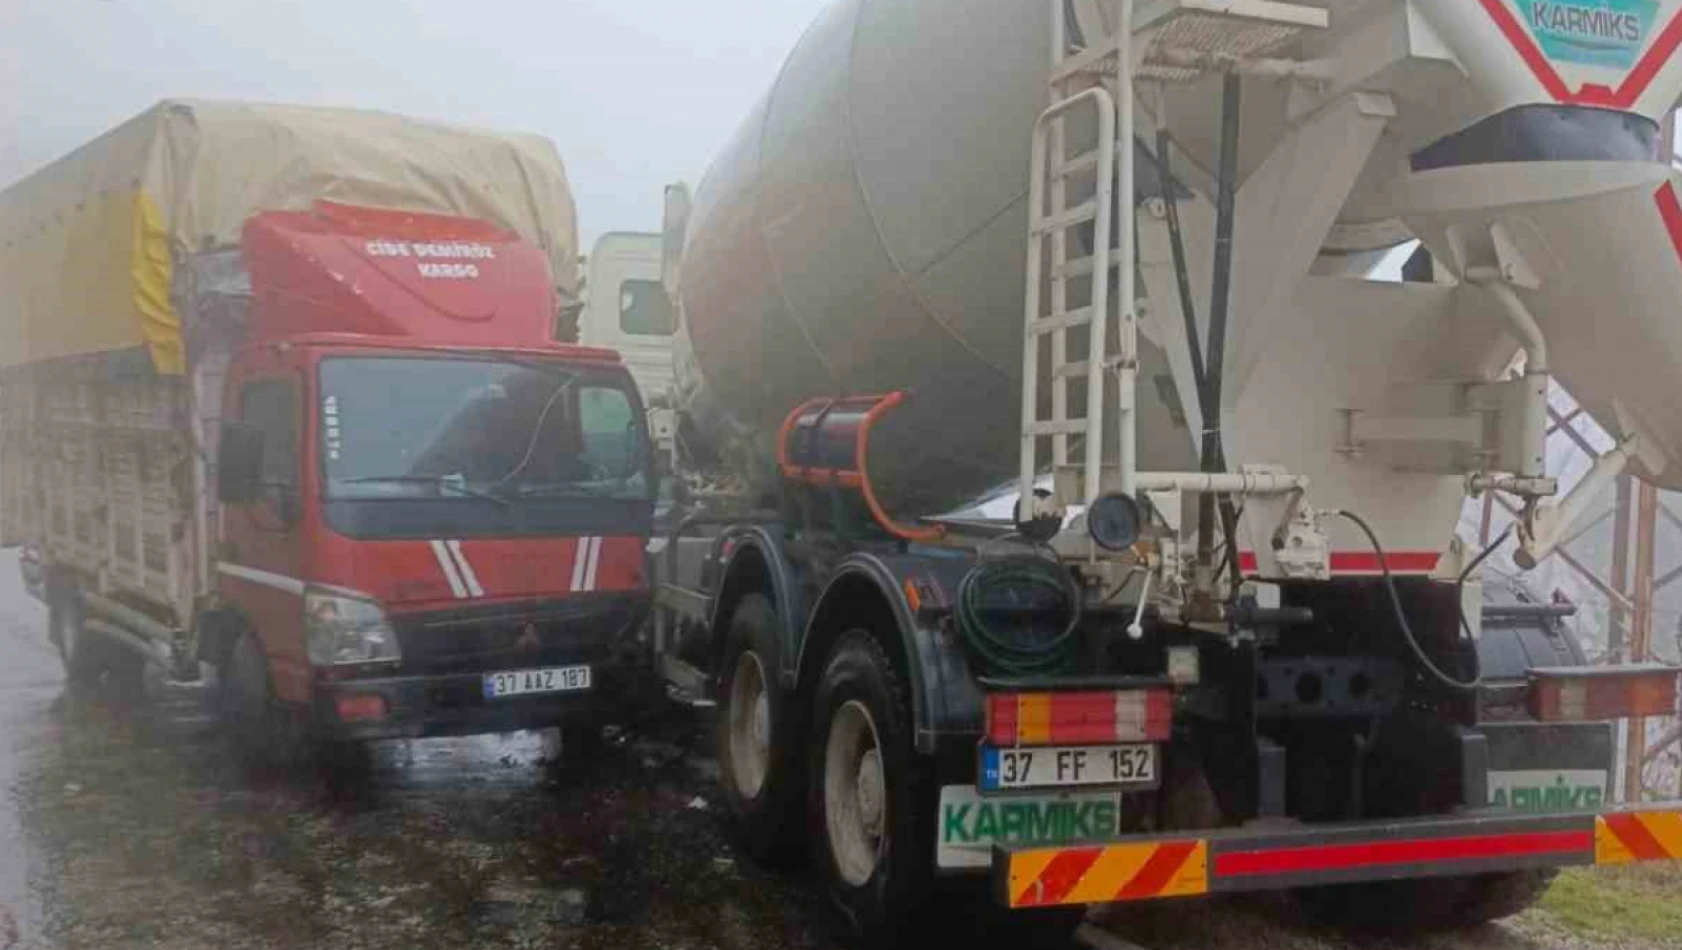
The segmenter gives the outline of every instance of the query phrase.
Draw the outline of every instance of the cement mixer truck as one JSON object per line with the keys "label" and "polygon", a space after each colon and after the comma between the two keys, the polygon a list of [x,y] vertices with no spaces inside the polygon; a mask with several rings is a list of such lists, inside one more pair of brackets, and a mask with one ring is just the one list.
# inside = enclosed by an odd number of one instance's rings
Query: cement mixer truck
{"label": "cement mixer truck", "polygon": [[[744,845],[758,855],[809,851],[844,924],[869,943],[905,936],[947,890],[989,891],[1002,926],[1069,927],[1087,905],[1262,890],[1289,891],[1316,916],[1365,927],[1454,928],[1508,915],[1534,901],[1557,867],[1682,857],[1682,802],[1613,805],[1611,722],[1676,709],[1676,669],[1550,665],[1480,678],[1481,564],[1494,555],[1531,567],[1565,538],[1586,502],[1623,472],[1681,487],[1682,207],[1658,123],[1682,90],[1682,0],[1520,3],[1513,0],[837,0],[811,27],[694,194],[670,194],[667,284],[681,308],[674,356],[685,509],[660,550],[655,642],[667,679],[716,700],[720,773]],[[1543,465],[1550,385],[1565,386],[1614,438],[1614,447],[1569,491]],[[1518,510],[1511,554],[1468,548],[1454,533],[1465,500],[1493,491]],[[1402,283],[1364,279],[1375,253],[1418,241]]]}

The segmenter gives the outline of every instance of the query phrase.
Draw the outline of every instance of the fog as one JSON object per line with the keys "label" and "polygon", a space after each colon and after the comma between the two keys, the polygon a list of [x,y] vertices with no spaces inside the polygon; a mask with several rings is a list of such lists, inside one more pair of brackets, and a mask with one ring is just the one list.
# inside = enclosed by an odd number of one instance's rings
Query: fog
{"label": "fog", "polygon": [[709,159],[758,97],[823,0],[365,0],[0,0],[0,185],[7,185],[165,97],[237,99],[376,109],[503,130],[536,132],[555,140],[567,164],[578,203],[584,248],[604,231],[657,229],[663,185],[679,178],[698,182]]}

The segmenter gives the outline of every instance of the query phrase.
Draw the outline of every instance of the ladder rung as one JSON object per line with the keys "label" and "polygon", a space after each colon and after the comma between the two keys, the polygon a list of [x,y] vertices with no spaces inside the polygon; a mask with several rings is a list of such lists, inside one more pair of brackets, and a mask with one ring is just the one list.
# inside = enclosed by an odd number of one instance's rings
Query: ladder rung
{"label": "ladder rung", "polygon": [[1031,324],[1033,331],[1040,334],[1046,334],[1085,325],[1091,321],[1091,308],[1087,306],[1059,314],[1043,317],[1036,320]]}
{"label": "ladder rung", "polygon": [[1038,421],[1028,425],[1026,434],[1038,436],[1063,434],[1068,435],[1085,433],[1087,426],[1086,420],[1081,419],[1057,421]]}
{"label": "ladder rung", "polygon": [[[1054,266],[1052,272],[1052,278],[1065,278],[1090,275],[1093,271],[1093,259],[1089,256],[1070,259]],[[1111,256],[1108,263],[1108,269],[1114,269],[1118,263],[1118,257]]]}
{"label": "ladder rung", "polygon": [[1090,200],[1057,214],[1046,216],[1038,219],[1033,226],[1032,231],[1037,234],[1050,232],[1065,228],[1096,218],[1098,208],[1096,200]]}
{"label": "ladder rung", "polygon": [[1067,177],[1094,169],[1098,163],[1099,153],[1096,149],[1078,155],[1063,163],[1057,170],[1057,174]]}
{"label": "ladder rung", "polygon": [[1090,372],[1090,362],[1085,360],[1067,362],[1053,368],[1052,375],[1054,379],[1060,379],[1087,376]]}

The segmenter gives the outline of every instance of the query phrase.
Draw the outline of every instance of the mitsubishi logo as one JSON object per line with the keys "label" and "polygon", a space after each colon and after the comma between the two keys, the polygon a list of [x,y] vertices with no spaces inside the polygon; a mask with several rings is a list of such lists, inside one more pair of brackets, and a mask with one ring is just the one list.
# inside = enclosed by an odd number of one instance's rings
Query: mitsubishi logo
{"label": "mitsubishi logo", "polygon": [[525,652],[535,652],[541,645],[539,640],[535,623],[528,621],[523,627],[514,644],[515,649]]}

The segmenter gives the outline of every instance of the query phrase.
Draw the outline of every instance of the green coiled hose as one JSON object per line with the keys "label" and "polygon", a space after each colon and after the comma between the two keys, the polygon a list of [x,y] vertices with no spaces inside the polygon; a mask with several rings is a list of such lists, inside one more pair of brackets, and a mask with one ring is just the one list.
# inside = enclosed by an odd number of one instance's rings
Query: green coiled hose
{"label": "green coiled hose", "polygon": [[[1072,576],[1061,564],[1040,556],[1012,556],[981,560],[960,582],[955,603],[956,626],[973,658],[986,674],[1023,678],[1051,676],[1075,671],[1080,653],[1080,641],[1076,635],[1081,613],[1081,593]],[[1061,631],[1047,635],[1047,620],[1066,613],[1067,621]]]}

